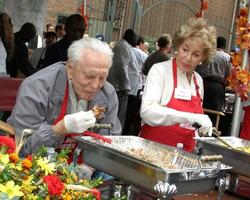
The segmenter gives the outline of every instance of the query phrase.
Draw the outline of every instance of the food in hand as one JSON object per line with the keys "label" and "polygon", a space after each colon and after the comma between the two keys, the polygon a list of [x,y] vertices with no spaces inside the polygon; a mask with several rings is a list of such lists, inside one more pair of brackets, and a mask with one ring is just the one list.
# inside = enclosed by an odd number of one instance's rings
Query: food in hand
{"label": "food in hand", "polygon": [[100,119],[103,118],[104,114],[105,111],[106,113],[106,108],[102,106],[95,105],[91,110],[92,110],[96,119]]}

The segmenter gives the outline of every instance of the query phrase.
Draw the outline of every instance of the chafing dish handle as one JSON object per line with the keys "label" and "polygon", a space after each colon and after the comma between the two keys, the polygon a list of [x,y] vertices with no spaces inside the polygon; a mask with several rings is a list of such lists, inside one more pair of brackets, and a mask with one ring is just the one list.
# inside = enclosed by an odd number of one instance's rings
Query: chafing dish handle
{"label": "chafing dish handle", "polygon": [[204,162],[216,161],[220,161],[224,158],[223,157],[222,155],[209,155],[205,156],[201,156],[201,159],[200,160]]}
{"label": "chafing dish handle", "polygon": [[96,139],[98,139],[103,140],[103,141],[111,144],[112,140],[99,134],[89,131],[85,131],[84,134],[84,136],[90,136]]}

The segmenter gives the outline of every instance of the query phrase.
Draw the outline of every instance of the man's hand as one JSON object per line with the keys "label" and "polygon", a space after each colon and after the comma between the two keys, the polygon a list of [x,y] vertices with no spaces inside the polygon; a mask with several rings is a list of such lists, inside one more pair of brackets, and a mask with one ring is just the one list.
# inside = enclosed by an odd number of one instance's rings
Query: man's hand
{"label": "man's hand", "polygon": [[88,111],[86,112],[82,111],[77,113],[71,114],[69,114],[64,117],[64,121],[65,127],[68,133],[81,133],[85,131],[89,128],[94,126],[96,122],[96,119],[94,115],[93,111]]}

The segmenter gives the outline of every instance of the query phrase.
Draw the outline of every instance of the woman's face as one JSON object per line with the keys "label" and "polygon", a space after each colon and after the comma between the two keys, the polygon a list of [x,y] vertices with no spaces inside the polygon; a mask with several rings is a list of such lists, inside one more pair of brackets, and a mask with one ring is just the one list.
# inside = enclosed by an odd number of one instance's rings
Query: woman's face
{"label": "woman's face", "polygon": [[197,65],[204,60],[204,46],[202,42],[198,39],[193,38],[189,38],[185,40],[184,41],[179,47],[178,50],[176,57],[176,60],[177,66],[181,71],[189,73],[189,72],[193,72]]}
{"label": "woman's face", "polygon": [[94,97],[97,93],[103,86],[106,80],[106,78],[108,74],[110,61],[108,56],[101,54],[99,54],[95,52],[90,50],[86,50],[81,58],[77,63],[78,64],[74,64],[70,62],[68,64],[68,68],[67,70],[69,79],[72,81],[73,87],[76,94],[79,99],[83,99],[88,101],[94,98]]}

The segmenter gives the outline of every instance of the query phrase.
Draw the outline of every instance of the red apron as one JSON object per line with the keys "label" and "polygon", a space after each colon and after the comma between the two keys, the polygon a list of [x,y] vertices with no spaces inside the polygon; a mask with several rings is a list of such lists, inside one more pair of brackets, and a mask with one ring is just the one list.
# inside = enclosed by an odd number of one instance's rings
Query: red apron
{"label": "red apron", "polygon": [[[182,127],[178,126],[181,124],[178,124],[170,126],[159,126],[153,127],[146,124],[143,124],[141,132],[140,137],[157,142],[168,145],[176,147],[177,143],[183,143],[184,146],[183,149],[190,152],[193,150],[197,142],[193,139],[195,135],[195,130],[193,129],[189,129]],[[170,108],[177,109],[175,110],[193,113],[203,113],[201,98],[199,92],[199,87],[196,80],[195,76],[193,76],[196,89],[196,96],[191,96],[191,100],[187,100],[175,99],[174,96],[175,88],[177,88],[177,70],[176,59],[173,59],[173,73],[174,89],[170,100],[167,104],[166,106]]]}
{"label": "red apron", "polygon": [[[73,160],[73,155],[75,148],[76,150],[77,144],[76,140],[73,139],[73,136],[80,136],[84,134],[83,132],[82,134],[76,133],[71,133],[66,135],[63,143],[58,146],[56,150],[59,151],[66,148],[70,148],[71,150],[70,154],[69,155],[68,163],[71,163]],[[65,114],[66,116],[67,106],[69,93],[68,88],[68,82],[67,82],[64,96],[60,111],[60,112],[56,119],[54,120],[53,125],[55,125],[64,118]],[[83,163],[82,154],[80,154],[78,158],[78,164],[79,164]]]}
{"label": "red apron", "polygon": [[250,120],[250,106],[247,106],[243,108],[245,111],[243,120],[243,124],[240,134],[240,138],[247,140],[250,140],[250,122],[249,124]]}

